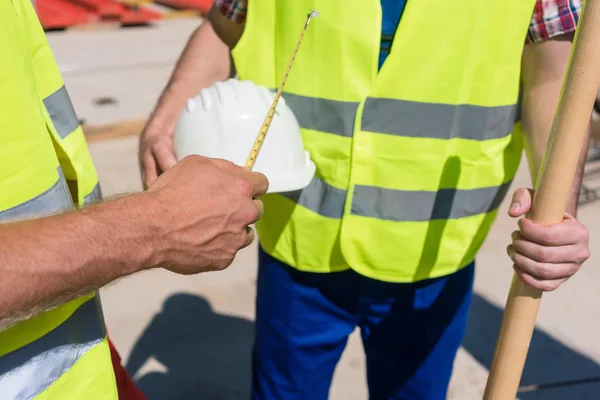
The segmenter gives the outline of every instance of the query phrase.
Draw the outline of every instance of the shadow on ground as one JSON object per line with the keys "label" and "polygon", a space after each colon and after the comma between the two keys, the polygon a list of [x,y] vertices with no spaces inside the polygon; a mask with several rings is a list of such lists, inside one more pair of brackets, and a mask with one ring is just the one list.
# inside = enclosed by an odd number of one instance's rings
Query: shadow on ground
{"label": "shadow on ground", "polygon": [[[600,366],[594,360],[579,352],[570,348],[541,330],[535,329],[522,379],[522,386],[538,384],[545,385],[600,377]],[[489,370],[502,317],[502,310],[482,297],[475,295],[472,303],[467,331],[463,344],[464,349]],[[551,388],[518,394],[520,400],[541,399],[547,400],[570,399],[584,400],[600,398],[600,383],[591,384],[584,384],[570,385],[558,388]]]}
{"label": "shadow on ground", "polygon": [[[161,312],[155,316],[135,345],[129,357],[126,367],[130,374],[135,377],[139,388],[145,393],[149,400],[189,400],[193,399],[224,400],[248,399],[250,387],[251,348],[253,339],[253,323],[246,319],[215,313],[204,298],[189,294],[175,294],[166,300]],[[140,373],[140,369],[151,357],[163,365],[165,372]]]}
{"label": "shadow on ground", "polygon": [[[127,370],[136,378],[138,386],[147,395],[149,400],[189,400],[193,399],[226,400],[248,399],[250,387],[251,348],[253,339],[253,323],[246,319],[215,313],[204,298],[189,294],[176,294],[167,299],[161,312],[155,316],[133,348],[126,366]],[[590,358],[570,348],[541,330],[536,328],[522,380],[522,385],[545,384],[600,377],[600,365]],[[474,295],[470,315],[470,319],[463,346],[478,362],[489,369],[502,316],[502,310],[478,295]],[[519,400],[543,399],[548,400],[571,399],[583,400],[600,398],[600,382],[533,391],[519,394]],[[140,373],[140,368],[152,357],[165,367],[165,372]]]}

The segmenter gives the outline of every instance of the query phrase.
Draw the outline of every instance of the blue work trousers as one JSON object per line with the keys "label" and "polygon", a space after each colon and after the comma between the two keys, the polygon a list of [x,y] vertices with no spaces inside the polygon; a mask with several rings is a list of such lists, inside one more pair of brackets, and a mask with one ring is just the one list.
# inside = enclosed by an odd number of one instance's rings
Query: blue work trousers
{"label": "blue work trousers", "polygon": [[325,274],[302,272],[290,267],[259,250],[259,267],[257,289],[256,337],[253,352],[253,370],[252,399],[257,400],[327,400],[334,370],[346,345],[348,336],[356,327],[360,328],[366,359],[367,380],[370,400],[410,399],[415,400],[445,400],[455,356],[464,336],[472,291],[474,268],[472,264],[449,276],[413,283],[402,284],[382,282],[364,277],[351,270]]}

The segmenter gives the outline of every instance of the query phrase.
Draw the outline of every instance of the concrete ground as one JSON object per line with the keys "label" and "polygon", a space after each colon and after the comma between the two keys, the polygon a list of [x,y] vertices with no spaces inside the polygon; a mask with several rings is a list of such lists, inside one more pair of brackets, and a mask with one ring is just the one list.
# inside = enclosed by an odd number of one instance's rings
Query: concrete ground
{"label": "concrete ground", "polygon": [[[256,246],[240,252],[234,264],[227,271],[185,277],[162,271],[147,272],[124,279],[103,289],[103,302],[109,333],[119,349],[129,370],[150,399],[246,399],[248,394],[253,323],[256,264]],[[110,31],[51,33],[49,37],[80,118],[89,123],[104,123],[148,115],[173,66],[190,32],[199,24],[199,20],[173,20],[151,28],[136,28]],[[596,399],[600,397],[600,300],[600,272],[596,267],[600,259],[595,250],[600,242],[600,202],[581,206],[579,217],[590,228],[592,256],[580,273],[556,292],[545,294],[522,383],[530,389],[519,394],[519,399]],[[481,398],[512,273],[505,249],[516,223],[506,215],[508,201],[504,201],[498,219],[479,255],[474,297],[467,334],[457,358],[448,399],[467,400]],[[141,191],[136,157],[137,138],[94,142],[90,145],[105,195]],[[359,336],[355,331],[336,371],[331,391],[331,400],[367,399],[364,360]],[[522,166],[512,187],[529,186],[528,170]]]}

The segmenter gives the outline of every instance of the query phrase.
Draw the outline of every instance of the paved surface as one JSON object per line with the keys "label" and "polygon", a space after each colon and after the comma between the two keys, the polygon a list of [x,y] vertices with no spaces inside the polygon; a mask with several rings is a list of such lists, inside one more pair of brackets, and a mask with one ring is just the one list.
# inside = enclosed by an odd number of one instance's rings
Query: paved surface
{"label": "paved surface", "polygon": [[[184,277],[161,271],[146,272],[120,281],[103,289],[103,301],[109,332],[141,387],[151,399],[247,399],[253,326],[256,262],[256,246],[240,253],[233,266],[223,272]],[[171,21],[156,28],[139,28],[119,31],[52,34],[50,40],[65,76],[66,82],[81,118],[92,123],[101,123],[142,116],[150,111],[188,35],[199,22],[193,20]],[[592,237],[592,257],[581,272],[558,291],[545,295],[523,379],[523,385],[545,385],[550,387],[520,394],[519,399],[596,399],[600,397],[600,298],[600,271],[596,267],[600,259],[595,250],[600,242],[600,202],[582,206],[579,217],[589,226]],[[476,291],[467,335],[456,362],[448,399],[473,400],[481,398],[512,273],[505,249],[516,223],[505,215],[508,205],[505,200],[496,223],[477,260]],[[90,147],[106,195],[141,190],[136,160],[136,138],[93,143]],[[336,400],[367,399],[364,360],[359,336],[354,332],[337,370],[330,397]],[[513,187],[529,184],[527,169],[522,166]],[[111,97],[116,103],[101,106],[94,104],[94,98]],[[595,383],[574,384],[569,381],[599,378]]]}

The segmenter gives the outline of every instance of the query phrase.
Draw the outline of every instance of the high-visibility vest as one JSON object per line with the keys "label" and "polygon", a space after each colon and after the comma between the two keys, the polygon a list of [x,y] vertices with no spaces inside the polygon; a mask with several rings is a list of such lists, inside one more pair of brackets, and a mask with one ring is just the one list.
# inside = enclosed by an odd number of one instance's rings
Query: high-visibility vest
{"label": "high-visibility vest", "polygon": [[311,21],[286,84],[283,97],[294,112],[302,128],[304,142],[317,166],[316,178],[301,192],[264,196],[265,214],[256,226],[261,245],[266,252],[301,271],[330,272],[351,268],[367,277],[390,282],[410,282],[447,275],[471,263],[486,236],[518,166],[522,152],[522,137],[517,117],[521,55],[536,0],[444,0],[408,1],[394,38],[389,56],[378,73],[381,26],[380,0],[329,0],[295,1],[265,0],[250,2],[243,35],[232,52],[239,78],[277,89],[308,13],[315,8],[321,15]]}
{"label": "high-visibility vest", "polygon": [[[0,1],[0,220],[4,223],[63,212],[101,199],[97,176],[82,131],[49,46],[30,1],[26,0]],[[118,400],[116,385],[99,298],[95,292],[82,297],[43,313],[0,332],[0,399],[5,400],[56,400],[75,399]],[[41,265],[40,275],[45,274]]]}

